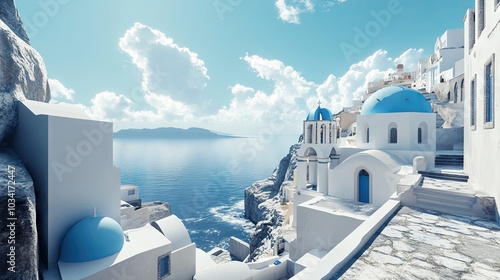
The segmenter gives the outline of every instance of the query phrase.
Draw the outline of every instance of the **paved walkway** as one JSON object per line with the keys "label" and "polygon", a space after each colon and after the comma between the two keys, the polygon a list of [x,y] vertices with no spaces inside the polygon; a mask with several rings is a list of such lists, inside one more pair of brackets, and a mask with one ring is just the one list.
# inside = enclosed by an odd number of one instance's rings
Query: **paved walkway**
{"label": "paved walkway", "polygon": [[417,208],[402,207],[383,230],[368,244],[363,253],[344,267],[334,279],[380,279],[384,278],[395,279],[500,279],[500,226],[494,222],[478,218],[448,215]]}

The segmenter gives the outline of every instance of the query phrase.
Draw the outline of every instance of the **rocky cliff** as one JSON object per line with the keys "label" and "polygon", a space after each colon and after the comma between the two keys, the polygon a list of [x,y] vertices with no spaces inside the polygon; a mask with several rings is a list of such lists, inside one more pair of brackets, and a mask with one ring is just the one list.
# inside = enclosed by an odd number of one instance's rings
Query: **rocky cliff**
{"label": "rocky cliff", "polygon": [[[250,254],[249,261],[257,260],[261,256],[266,255],[271,249],[277,237],[276,229],[282,225],[284,220],[284,214],[281,210],[280,206],[282,201],[282,189],[287,184],[291,184],[293,180],[293,172],[296,167],[296,153],[300,144],[296,144],[291,146],[288,154],[282,159],[270,178],[256,182],[245,190],[245,217],[256,224],[256,228],[250,239]],[[299,143],[302,141],[302,135],[299,139]]]}
{"label": "rocky cliff", "polygon": [[28,44],[30,43],[27,33],[24,28],[23,24],[16,8],[14,0],[3,0],[0,9],[0,20],[4,22],[18,37]]}
{"label": "rocky cliff", "polygon": [[9,147],[9,139],[14,133],[18,123],[17,106],[16,100],[23,100],[27,99],[45,102],[50,101],[50,90],[48,84],[48,77],[43,59],[29,44],[29,39],[21,21],[13,0],[2,0],[0,7],[0,264],[0,279],[38,279],[38,251],[36,223],[35,193],[32,179],[19,157]]}
{"label": "rocky cliff", "polygon": [[29,41],[14,4],[13,0],[3,0],[0,9],[0,117],[0,145],[6,146],[9,138],[13,133],[17,124],[17,110],[15,100],[23,100],[27,99],[45,102],[50,101],[50,90],[48,84],[48,78],[44,62],[42,58],[28,43]]}
{"label": "rocky cliff", "polygon": [[0,148],[0,246],[0,268],[1,274],[0,278],[5,279],[38,279],[38,253],[36,221],[35,198],[33,182],[25,167],[18,156],[10,149]]}

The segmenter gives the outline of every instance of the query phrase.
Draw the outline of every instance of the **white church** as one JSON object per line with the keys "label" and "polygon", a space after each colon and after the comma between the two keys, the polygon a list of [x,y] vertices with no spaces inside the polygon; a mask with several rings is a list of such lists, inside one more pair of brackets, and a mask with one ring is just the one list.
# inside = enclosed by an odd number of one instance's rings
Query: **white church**
{"label": "white church", "polygon": [[298,164],[296,176],[297,189],[315,189],[321,194],[333,196],[376,205],[383,205],[395,191],[398,181],[407,173],[411,173],[415,170],[401,167],[413,166],[414,161],[418,161],[423,170],[430,167],[434,167],[434,162],[436,147],[436,116],[432,111],[430,103],[418,91],[400,86],[392,86],[377,91],[364,102],[361,113],[357,118],[356,146],[340,146],[337,134],[337,125],[329,109],[318,107],[315,112],[309,114],[303,124],[304,140],[298,152]]}

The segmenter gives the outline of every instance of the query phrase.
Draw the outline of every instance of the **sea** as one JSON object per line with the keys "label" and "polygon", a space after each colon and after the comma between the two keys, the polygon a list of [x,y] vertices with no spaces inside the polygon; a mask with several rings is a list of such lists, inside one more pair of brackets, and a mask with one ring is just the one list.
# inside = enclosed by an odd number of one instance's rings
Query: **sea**
{"label": "sea", "polygon": [[143,202],[158,201],[169,202],[172,213],[181,219],[188,230],[191,238],[198,248],[208,251],[217,246],[229,250],[229,239],[232,235],[247,242],[255,226],[244,218],[244,190],[256,181],[268,178],[283,157],[287,155],[291,145],[297,143],[298,135],[263,135],[258,137],[206,139],[114,139],[114,165],[120,169],[121,185],[130,184],[139,186],[139,195]]}

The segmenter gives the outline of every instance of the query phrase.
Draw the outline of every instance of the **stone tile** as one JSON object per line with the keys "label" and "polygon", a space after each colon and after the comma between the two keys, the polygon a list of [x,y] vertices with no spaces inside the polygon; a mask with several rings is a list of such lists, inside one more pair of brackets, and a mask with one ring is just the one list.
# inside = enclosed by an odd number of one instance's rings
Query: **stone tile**
{"label": "stone tile", "polygon": [[407,227],[412,231],[423,231],[423,228],[421,226],[415,225],[408,225]]}
{"label": "stone tile", "polygon": [[446,228],[439,227],[435,226],[423,226],[423,229],[425,229],[425,231],[433,233],[440,235],[444,235],[453,237],[457,237],[459,235],[457,232],[451,231]]}
{"label": "stone tile", "polygon": [[392,253],[393,249],[391,247],[387,246],[383,246],[381,247],[377,247],[372,250],[375,251],[380,252],[384,254],[389,255]]}
{"label": "stone tile", "polygon": [[430,264],[427,262],[421,260],[415,259],[410,262],[411,267],[412,266],[415,266],[423,268],[430,269],[434,268],[434,265]]}
{"label": "stone tile", "polygon": [[392,229],[402,232],[406,232],[410,231],[410,229],[406,227],[402,226],[395,225],[397,226],[391,226],[391,230]]}
{"label": "stone tile", "polygon": [[466,263],[462,261],[457,260],[446,257],[440,256],[433,256],[432,258],[437,265],[440,265],[445,267],[454,271],[462,272],[468,270],[468,267]]}
{"label": "stone tile", "polygon": [[379,263],[387,265],[388,264],[399,265],[403,264],[403,261],[399,258],[392,256],[372,251],[369,256],[368,258],[374,263],[378,262]]}
{"label": "stone tile", "polygon": [[429,257],[429,255],[428,254],[424,254],[419,252],[415,253],[413,255],[414,258],[419,260],[426,261]]}
{"label": "stone tile", "polygon": [[393,244],[393,249],[400,251],[409,252],[413,252],[415,249],[411,246],[404,242],[400,241],[394,241]]}
{"label": "stone tile", "polygon": [[451,249],[455,247],[454,246],[453,244],[447,240],[433,234],[428,233],[416,232],[411,232],[409,236],[416,241],[424,243],[435,247],[447,249]]}
{"label": "stone tile", "polygon": [[473,260],[473,259],[465,255],[458,252],[451,251],[445,250],[447,251],[442,251],[441,254],[442,255],[449,258],[465,262],[465,263],[469,264],[474,261]]}
{"label": "stone tile", "polygon": [[426,269],[417,267],[415,267],[411,269],[410,268],[409,273],[416,277],[420,279],[442,279],[442,277],[437,274],[430,269]]}
{"label": "stone tile", "polygon": [[388,226],[380,233],[383,235],[388,236],[386,237],[397,238],[402,238],[403,236],[401,232],[391,228],[392,227]]}

